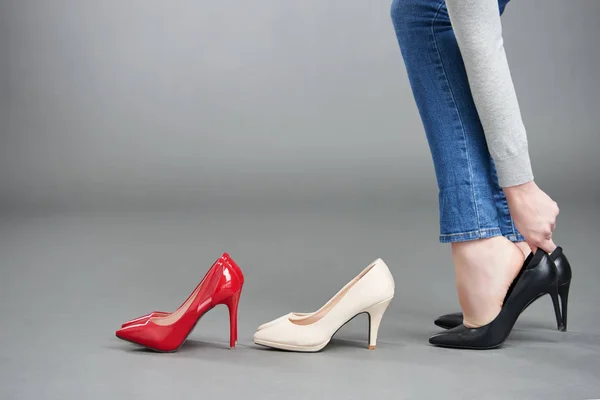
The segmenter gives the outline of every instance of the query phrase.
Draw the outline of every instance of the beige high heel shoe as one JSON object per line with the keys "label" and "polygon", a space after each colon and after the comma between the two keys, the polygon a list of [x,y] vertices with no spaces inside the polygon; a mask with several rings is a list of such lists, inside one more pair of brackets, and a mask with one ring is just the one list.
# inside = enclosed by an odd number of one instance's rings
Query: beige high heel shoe
{"label": "beige high heel shoe", "polygon": [[302,352],[315,352],[324,348],[339,329],[358,314],[365,313],[369,315],[370,326],[369,333],[369,349],[375,348],[379,328],[382,318],[394,295],[395,287],[394,280],[386,264],[380,258],[368,266],[316,312],[310,314],[302,315],[291,313],[260,326],[254,336],[254,342],[259,345],[286,350]]}

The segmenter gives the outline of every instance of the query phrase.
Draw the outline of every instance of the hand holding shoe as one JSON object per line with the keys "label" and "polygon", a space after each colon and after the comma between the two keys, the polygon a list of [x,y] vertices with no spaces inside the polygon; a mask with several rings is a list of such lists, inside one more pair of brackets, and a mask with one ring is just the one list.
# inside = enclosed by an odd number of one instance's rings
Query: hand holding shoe
{"label": "hand holding shoe", "polygon": [[532,181],[524,184],[511,187],[505,187],[504,192],[506,196],[510,211],[516,227],[526,240],[534,253],[538,247],[549,253],[553,252],[556,247],[552,239],[552,234],[556,225],[556,219],[559,213],[558,205]]}

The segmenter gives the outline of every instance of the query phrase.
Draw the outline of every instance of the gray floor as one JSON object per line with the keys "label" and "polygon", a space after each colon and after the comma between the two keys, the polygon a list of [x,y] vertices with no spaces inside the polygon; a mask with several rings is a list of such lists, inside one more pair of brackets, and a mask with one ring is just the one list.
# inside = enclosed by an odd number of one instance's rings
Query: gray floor
{"label": "gray floor", "polygon": [[[120,398],[169,399],[217,399],[221,398],[300,399],[506,398],[585,399],[600,398],[600,267],[596,264],[600,219],[595,207],[563,207],[556,239],[563,245],[575,268],[570,307],[569,333],[556,332],[549,298],[541,299],[524,313],[504,347],[494,351],[459,351],[430,347],[426,338],[437,329],[431,322],[436,315],[458,309],[448,246],[436,244],[436,209],[399,213],[391,208],[358,206],[352,209],[284,210],[161,211],[13,214],[0,217],[0,350],[0,399],[116,399]],[[340,331],[326,350],[315,354],[301,354],[264,350],[251,343],[256,326],[289,311],[308,311],[317,308],[377,256],[387,261],[396,279],[396,296],[382,324],[377,350],[367,351],[367,317],[357,318]],[[114,332],[124,320],[154,309],[174,309],[189,293],[220,252],[229,251],[245,270],[246,282],[240,310],[240,342],[236,350],[228,350],[227,308],[219,307],[207,314],[178,353],[157,355],[116,339]]]}

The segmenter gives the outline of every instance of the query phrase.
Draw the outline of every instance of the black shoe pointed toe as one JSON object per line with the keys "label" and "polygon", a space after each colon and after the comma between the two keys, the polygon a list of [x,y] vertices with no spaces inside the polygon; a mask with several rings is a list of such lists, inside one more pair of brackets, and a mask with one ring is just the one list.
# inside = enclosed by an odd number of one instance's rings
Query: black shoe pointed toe
{"label": "black shoe pointed toe", "polygon": [[[567,323],[567,317],[568,297],[572,275],[571,266],[561,247],[557,247],[550,257],[556,266],[558,277],[558,292],[561,302],[561,317],[557,321],[557,328],[561,331],[566,331]],[[434,324],[444,329],[451,329],[462,324],[463,320],[463,314],[459,312],[439,316],[434,322]],[[529,262],[531,255],[525,262],[526,265]]]}
{"label": "black shoe pointed toe", "polygon": [[557,271],[554,263],[548,254],[540,250],[533,257],[528,257],[528,261],[519,273],[510,288],[503,306],[497,317],[487,325],[477,328],[467,328],[463,324],[449,330],[436,334],[429,339],[430,344],[445,347],[468,349],[490,349],[498,347],[505,342],[519,316],[528,305],[538,298],[549,293],[553,302],[556,315],[560,319],[560,311],[558,301]]}
{"label": "black shoe pointed toe", "polygon": [[469,328],[461,324],[460,325],[432,336],[429,340],[430,344],[443,347],[469,349],[491,349],[500,345],[502,343],[494,344],[499,340],[492,341],[488,338],[491,324],[478,328]]}

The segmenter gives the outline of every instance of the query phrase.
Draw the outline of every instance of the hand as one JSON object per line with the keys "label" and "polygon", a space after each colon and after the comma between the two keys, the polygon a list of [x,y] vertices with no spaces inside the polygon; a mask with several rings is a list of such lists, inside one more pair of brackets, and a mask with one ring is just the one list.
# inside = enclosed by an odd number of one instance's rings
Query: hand
{"label": "hand", "polygon": [[550,254],[557,247],[552,240],[552,234],[555,229],[556,223],[556,218],[559,213],[558,205],[532,181],[525,184],[516,186],[503,188],[508,204],[510,212],[516,227],[524,237],[534,253],[539,247]]}

